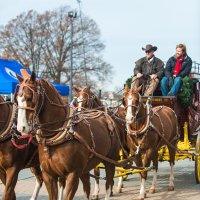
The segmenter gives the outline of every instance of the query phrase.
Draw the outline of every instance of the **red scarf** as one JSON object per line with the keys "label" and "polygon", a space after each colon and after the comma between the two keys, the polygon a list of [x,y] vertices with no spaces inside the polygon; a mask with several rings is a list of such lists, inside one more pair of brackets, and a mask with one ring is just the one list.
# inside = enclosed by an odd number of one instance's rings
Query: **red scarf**
{"label": "red scarf", "polygon": [[182,68],[183,60],[184,62],[184,57],[182,56],[176,59],[176,63],[173,71],[173,75],[177,76],[180,72]]}

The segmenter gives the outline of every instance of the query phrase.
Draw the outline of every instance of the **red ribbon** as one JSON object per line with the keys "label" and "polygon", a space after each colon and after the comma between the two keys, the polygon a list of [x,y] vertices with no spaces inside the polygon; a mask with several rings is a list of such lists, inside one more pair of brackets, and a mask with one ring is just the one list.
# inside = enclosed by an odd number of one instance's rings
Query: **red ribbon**
{"label": "red ribbon", "polygon": [[23,135],[18,138],[19,140],[23,140],[28,138],[28,143],[26,144],[17,144],[14,139],[11,139],[11,141],[13,145],[14,146],[19,149],[23,149],[27,147],[29,145],[33,138],[32,134],[26,134],[28,135]]}

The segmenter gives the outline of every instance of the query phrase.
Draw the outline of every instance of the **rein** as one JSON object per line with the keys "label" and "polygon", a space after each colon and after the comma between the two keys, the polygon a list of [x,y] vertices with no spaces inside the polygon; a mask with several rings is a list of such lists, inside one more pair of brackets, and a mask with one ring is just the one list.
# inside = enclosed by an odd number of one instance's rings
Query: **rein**
{"label": "rein", "polygon": [[[120,134],[117,127],[116,128],[115,121],[114,123],[112,117],[114,117],[116,119],[120,120],[124,122],[125,120],[117,116],[116,113],[115,113],[103,105],[102,104],[100,100],[98,100],[98,99],[94,94],[90,97],[91,96],[87,93],[83,91],[80,91],[88,97],[87,99],[81,99],[83,100],[78,102],[78,103],[86,101],[86,102],[88,106],[87,108],[83,107],[80,109],[95,109],[99,110],[103,109],[107,115],[108,112],[110,114],[107,116],[110,116],[112,120],[111,120],[113,125],[116,132],[117,138],[121,148],[124,154],[128,157],[128,153],[127,152],[124,148],[120,138]],[[96,103],[98,107],[94,107],[94,103]],[[115,109],[119,107],[121,105],[118,105]],[[94,102],[95,98],[98,101]],[[89,100],[90,104],[88,102]],[[98,104],[100,103],[101,105]],[[93,99],[93,103],[92,101]],[[89,123],[88,125],[90,125]]]}
{"label": "rein", "polygon": [[148,171],[151,169],[149,168],[133,166],[132,165],[130,162],[134,161],[135,155],[134,156],[130,156],[126,159],[121,161],[117,161],[109,158],[98,153],[92,149],[82,137],[81,135],[76,133],[75,131],[74,133],[74,137],[82,144],[94,155],[102,160],[103,160],[112,164],[116,166],[125,168],[134,169],[138,169],[146,171]]}
{"label": "rein", "polygon": [[9,116],[8,117],[7,122],[9,122],[5,127],[7,128],[1,133],[0,134],[0,142],[2,142],[8,139],[9,138],[11,138],[11,142],[13,145],[15,147],[19,149],[23,149],[29,145],[29,144],[32,140],[32,135],[28,136],[29,138],[29,139],[27,144],[20,145],[16,143],[15,138],[16,136],[18,140],[23,140],[27,138],[27,136],[20,136],[15,133],[15,126],[14,121],[16,116],[16,112],[17,108],[16,105],[11,102],[1,102],[0,105],[4,105],[6,104],[10,105],[13,104],[12,107],[10,106]]}

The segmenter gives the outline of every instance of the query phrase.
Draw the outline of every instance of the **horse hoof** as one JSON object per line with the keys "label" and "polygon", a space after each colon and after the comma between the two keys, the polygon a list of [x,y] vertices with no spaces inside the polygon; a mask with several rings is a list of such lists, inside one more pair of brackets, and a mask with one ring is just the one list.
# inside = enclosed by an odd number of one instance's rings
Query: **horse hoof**
{"label": "horse hoof", "polygon": [[150,194],[154,194],[156,192],[155,188],[150,188],[149,191]]}
{"label": "horse hoof", "polygon": [[174,186],[168,186],[168,191],[174,191]]}
{"label": "horse hoof", "polygon": [[112,192],[111,190],[110,197],[115,196],[113,194],[113,190]]}
{"label": "horse hoof", "polygon": [[98,195],[93,195],[91,199],[94,200],[98,200],[99,199]]}
{"label": "horse hoof", "polygon": [[122,193],[122,188],[119,188],[117,191],[117,193]]}
{"label": "horse hoof", "polygon": [[144,197],[139,197],[139,200],[144,200],[147,196],[145,192]]}

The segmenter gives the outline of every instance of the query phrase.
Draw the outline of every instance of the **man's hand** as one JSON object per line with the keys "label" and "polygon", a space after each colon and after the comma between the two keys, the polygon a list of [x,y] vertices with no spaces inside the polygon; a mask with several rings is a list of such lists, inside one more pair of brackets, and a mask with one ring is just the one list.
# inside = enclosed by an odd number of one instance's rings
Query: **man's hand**
{"label": "man's hand", "polygon": [[137,75],[137,79],[138,78],[142,77],[144,75],[140,73],[137,73],[136,77]]}
{"label": "man's hand", "polygon": [[157,75],[156,74],[152,74],[151,76],[150,74],[151,79],[156,79],[157,77]]}

